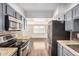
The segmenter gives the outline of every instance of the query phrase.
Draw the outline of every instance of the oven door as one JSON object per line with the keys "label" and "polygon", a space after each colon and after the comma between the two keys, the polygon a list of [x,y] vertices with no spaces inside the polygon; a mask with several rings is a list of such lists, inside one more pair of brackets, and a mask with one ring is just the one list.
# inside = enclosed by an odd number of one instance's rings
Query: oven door
{"label": "oven door", "polygon": [[20,51],[20,55],[23,56],[28,56],[28,50],[26,45],[25,47],[21,48]]}

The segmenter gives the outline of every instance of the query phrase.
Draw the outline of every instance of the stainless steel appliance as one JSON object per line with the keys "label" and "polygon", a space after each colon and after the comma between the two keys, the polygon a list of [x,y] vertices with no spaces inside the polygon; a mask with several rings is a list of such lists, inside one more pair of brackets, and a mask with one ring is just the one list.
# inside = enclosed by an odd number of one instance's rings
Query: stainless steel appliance
{"label": "stainless steel appliance", "polygon": [[16,30],[17,28],[17,23],[15,18],[11,16],[7,15],[5,15],[5,30]]}
{"label": "stainless steel appliance", "polygon": [[55,20],[53,20],[49,22],[48,27],[48,34],[49,48],[49,55],[51,55],[56,56],[57,54],[57,40],[66,40],[70,39],[70,32],[65,31],[65,22],[63,20],[63,22]]}
{"label": "stainless steel appliance", "polygon": [[11,30],[21,30],[22,28],[22,21],[17,19],[18,18],[12,17],[14,16],[5,15],[5,29],[6,31]]}
{"label": "stainless steel appliance", "polygon": [[23,46],[20,50],[20,55],[23,56],[28,56],[29,54],[30,52],[31,54],[32,44],[31,46],[31,41],[29,41],[26,46],[26,43],[25,46]]}
{"label": "stainless steel appliance", "polygon": [[[2,36],[0,37],[1,41],[0,43],[0,47],[10,47],[14,48],[14,47],[18,48],[17,55],[20,56],[28,56],[29,52],[29,49],[31,53],[32,42],[28,40],[24,41],[18,41],[20,42],[16,41],[16,40],[13,36],[9,35],[6,36]],[[5,39],[4,40],[4,38],[5,38]]]}

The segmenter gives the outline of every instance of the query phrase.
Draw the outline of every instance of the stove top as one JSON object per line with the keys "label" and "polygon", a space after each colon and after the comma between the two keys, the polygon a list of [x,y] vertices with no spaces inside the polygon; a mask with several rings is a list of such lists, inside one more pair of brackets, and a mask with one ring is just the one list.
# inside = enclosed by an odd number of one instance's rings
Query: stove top
{"label": "stove top", "polygon": [[21,48],[27,44],[27,42],[17,42],[13,44],[9,47],[16,47]]}
{"label": "stove top", "polygon": [[15,47],[20,48],[24,47],[27,43],[29,41],[24,42],[20,41],[21,42],[17,42],[16,40],[10,40],[6,42],[0,44],[0,47]]}

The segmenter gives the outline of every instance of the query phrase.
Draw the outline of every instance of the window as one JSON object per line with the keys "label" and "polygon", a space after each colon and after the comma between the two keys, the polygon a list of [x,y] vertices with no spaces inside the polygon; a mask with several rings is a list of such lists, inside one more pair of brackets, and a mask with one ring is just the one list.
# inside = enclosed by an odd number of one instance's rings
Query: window
{"label": "window", "polygon": [[33,31],[35,33],[45,33],[45,26],[34,26]]}

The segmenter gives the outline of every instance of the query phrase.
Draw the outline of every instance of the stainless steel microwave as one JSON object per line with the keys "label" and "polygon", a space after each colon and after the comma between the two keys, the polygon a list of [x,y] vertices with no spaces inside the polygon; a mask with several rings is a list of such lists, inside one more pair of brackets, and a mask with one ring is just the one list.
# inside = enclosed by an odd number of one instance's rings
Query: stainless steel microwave
{"label": "stainless steel microwave", "polygon": [[20,30],[18,23],[19,25],[18,20],[19,19],[17,19],[14,17],[7,15],[5,15],[5,29],[6,31],[11,30]]}

